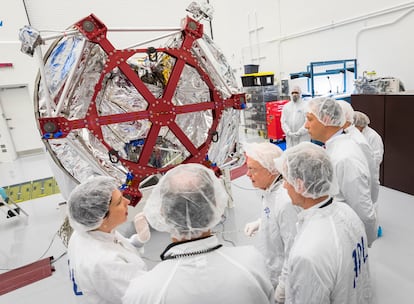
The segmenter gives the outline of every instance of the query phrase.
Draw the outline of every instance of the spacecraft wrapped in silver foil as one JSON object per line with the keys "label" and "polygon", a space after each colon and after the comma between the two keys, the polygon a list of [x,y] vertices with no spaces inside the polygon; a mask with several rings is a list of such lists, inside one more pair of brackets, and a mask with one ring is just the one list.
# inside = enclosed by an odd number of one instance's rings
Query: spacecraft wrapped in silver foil
{"label": "spacecraft wrapped in silver foil", "polygon": [[[161,174],[181,163],[196,162],[210,166],[217,171],[230,164],[237,164],[240,160],[238,142],[239,109],[244,108],[244,94],[240,93],[231,68],[220,50],[203,30],[203,24],[189,16],[184,19],[181,27],[159,39],[163,45],[155,47],[146,45],[141,48],[116,49],[107,38],[108,28],[93,14],[76,23],[54,41],[43,58],[39,75],[36,81],[35,108],[38,126],[47,148],[54,161],[67,177],[77,182],[81,182],[94,175],[109,175],[115,177],[122,184],[126,193],[131,195],[135,204],[139,201],[141,194],[140,189],[148,179]],[[21,30],[22,50],[27,50],[31,56],[34,50],[41,51],[39,46],[42,41],[38,32],[27,27]],[[154,45],[158,39],[149,41]],[[31,47],[30,41],[35,42]]]}

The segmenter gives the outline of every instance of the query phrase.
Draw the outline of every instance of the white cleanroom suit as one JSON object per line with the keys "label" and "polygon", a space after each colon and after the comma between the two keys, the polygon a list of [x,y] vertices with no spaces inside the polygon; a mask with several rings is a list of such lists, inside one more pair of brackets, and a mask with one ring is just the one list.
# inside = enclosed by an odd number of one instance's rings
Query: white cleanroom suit
{"label": "white cleanroom suit", "polygon": [[337,200],[342,201],[350,205],[360,218],[364,224],[366,231],[369,247],[377,237],[377,221],[376,214],[371,197],[371,177],[366,158],[363,152],[351,138],[349,134],[338,134],[331,137],[325,144],[327,153],[331,158],[333,165],[335,176],[337,180],[339,188],[339,194],[336,196]]}
{"label": "white cleanroom suit", "polygon": [[127,239],[117,232],[107,233],[99,231],[78,232],[74,231],[69,241],[68,250],[70,274],[73,284],[75,293],[79,298],[80,302],[84,303],[99,304],[119,303],[130,281],[136,276],[141,275],[146,272],[146,266],[139,253],[135,247],[131,245]]}
{"label": "white cleanroom suit", "polygon": [[304,126],[306,119],[306,102],[300,98],[295,102],[293,100],[287,103],[283,107],[281,117],[281,126],[286,136],[286,146],[291,147],[296,145],[301,142],[306,141],[310,141],[310,136],[307,129]]}
{"label": "white cleanroom suit", "polygon": [[192,304],[229,303],[248,304],[273,303],[273,288],[268,277],[264,260],[260,253],[253,246],[231,247],[220,247],[216,236],[209,237],[170,245],[164,253],[165,260],[161,262],[145,275],[136,278],[131,282],[123,299],[123,304],[136,304],[141,303],[162,304]]}
{"label": "white cleanroom suit", "polygon": [[302,211],[298,216],[298,232],[290,253],[288,261],[288,277],[286,289],[286,303],[293,304],[372,304],[373,294],[369,271],[367,241],[364,226],[356,214],[348,205],[335,200],[330,204],[321,208],[326,202],[326,200],[308,209]]}
{"label": "white cleanroom suit", "polygon": [[364,135],[372,149],[374,157],[375,162],[378,169],[379,171],[379,167],[383,159],[384,149],[384,147],[382,139],[380,135],[373,129],[368,126],[367,126],[362,130],[362,134]]}
{"label": "white cleanroom suit", "polygon": [[361,149],[366,157],[371,177],[371,198],[374,204],[378,200],[379,188],[380,183],[379,180],[379,170],[375,162],[373,150],[364,136],[355,126],[351,125],[345,129],[345,132],[348,133]]}
{"label": "white cleanroom suit", "polygon": [[271,185],[269,189],[261,190],[262,196],[262,209],[260,221],[260,227],[256,236],[259,238],[257,245],[259,250],[264,256],[269,270],[272,283],[275,289],[279,282],[284,280],[286,273],[282,271],[283,265],[287,257],[296,234],[296,230],[297,214],[300,208],[293,206],[285,188],[283,188],[283,179],[280,179],[279,181]]}

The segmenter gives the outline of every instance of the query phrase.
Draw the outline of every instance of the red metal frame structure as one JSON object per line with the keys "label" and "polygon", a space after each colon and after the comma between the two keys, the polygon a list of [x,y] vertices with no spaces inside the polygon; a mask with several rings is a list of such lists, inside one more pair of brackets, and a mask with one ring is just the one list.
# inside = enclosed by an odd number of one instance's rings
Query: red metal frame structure
{"label": "red metal frame structure", "polygon": [[[190,50],[195,40],[203,36],[203,25],[189,17],[184,20],[182,30],[184,38],[181,46],[177,48],[159,48],[154,51],[163,52],[177,60],[169,76],[163,95],[157,98],[152,94],[137,74],[127,63],[127,59],[137,53],[148,53],[149,49],[116,49],[107,38],[107,27],[93,14],[76,23],[75,28],[90,41],[100,45],[107,55],[107,59],[99,80],[95,87],[93,96],[86,114],[82,119],[69,120],[64,117],[43,117],[39,118],[40,131],[45,139],[66,137],[73,129],[87,128],[107,149],[112,162],[121,162],[130,172],[127,182],[127,188],[123,191],[132,197],[131,204],[135,206],[142,196],[139,190],[139,182],[150,175],[166,172],[174,166],[156,168],[148,165],[157,138],[162,127],[168,127],[188,151],[190,155],[182,163],[204,163],[211,143],[217,135],[216,130],[224,110],[228,108],[240,109],[244,108],[245,99],[244,94],[233,94],[229,99],[223,99],[207,73],[203,70],[195,57],[191,54]],[[146,110],[119,114],[101,115],[97,112],[96,102],[106,74],[111,72],[115,68],[119,68],[147,102],[148,106]],[[130,121],[145,120],[152,122],[150,128],[137,163],[123,158],[106,142],[102,132],[102,126]],[[179,79],[185,65],[194,67],[208,87],[210,92],[210,100],[194,104],[182,105],[175,105],[172,101]],[[175,117],[180,114],[207,110],[212,111],[213,117],[213,122],[208,132],[208,136],[204,143],[197,148],[175,121]]]}

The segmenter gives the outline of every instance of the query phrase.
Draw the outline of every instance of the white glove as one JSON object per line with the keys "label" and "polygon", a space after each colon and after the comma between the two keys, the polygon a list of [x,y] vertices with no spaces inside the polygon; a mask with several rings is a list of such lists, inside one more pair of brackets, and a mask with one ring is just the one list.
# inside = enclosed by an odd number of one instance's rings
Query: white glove
{"label": "white glove", "polygon": [[130,244],[139,249],[143,250],[143,244],[139,239],[138,235],[137,234],[133,234],[129,239]]}
{"label": "white glove", "polygon": [[259,219],[257,220],[246,224],[244,230],[245,235],[251,237],[255,235],[256,233],[260,228],[261,223],[261,219]]}
{"label": "white glove", "polygon": [[134,219],[134,223],[137,234],[137,238],[141,243],[145,243],[149,240],[151,235],[149,225],[145,217],[143,212],[141,212],[136,215]]}
{"label": "white glove", "polygon": [[284,303],[285,301],[285,290],[284,283],[280,282],[276,288],[275,291],[274,298],[276,303]]}

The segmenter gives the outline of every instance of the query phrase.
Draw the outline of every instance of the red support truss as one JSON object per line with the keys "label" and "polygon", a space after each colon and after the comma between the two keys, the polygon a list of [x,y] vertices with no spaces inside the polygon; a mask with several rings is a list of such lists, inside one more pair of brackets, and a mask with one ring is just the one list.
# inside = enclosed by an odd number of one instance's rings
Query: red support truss
{"label": "red support truss", "polygon": [[[137,162],[133,162],[116,155],[118,160],[129,170],[134,177],[126,191],[133,196],[141,197],[138,188],[139,182],[148,176],[168,171],[172,167],[157,168],[147,165],[153,151],[157,138],[162,127],[168,127],[190,154],[183,162],[188,163],[192,162],[203,163],[207,154],[223,112],[227,108],[241,109],[245,101],[244,94],[236,94],[227,99],[223,99],[218,92],[208,74],[201,68],[199,63],[190,51],[195,41],[203,36],[203,25],[188,17],[182,22],[183,40],[181,47],[175,48],[160,48],[155,51],[162,52],[176,59],[175,63],[167,82],[162,96],[157,98],[152,94],[138,75],[127,63],[127,59],[137,53],[147,53],[149,49],[131,49],[117,50],[106,37],[107,27],[93,14],[76,23],[75,27],[89,40],[100,45],[107,55],[107,59],[99,80],[95,87],[93,96],[86,114],[83,119],[69,120],[63,117],[45,117],[39,118],[39,124],[43,135],[58,132],[60,137],[65,137],[73,130],[81,128],[88,128],[102,143],[110,151],[114,149],[105,141],[102,131],[102,126],[130,121],[147,120],[151,121],[151,126]],[[104,115],[99,114],[96,107],[97,98],[102,88],[102,83],[106,75],[116,67],[120,69],[148,103],[148,107],[143,111],[131,112],[122,114]],[[185,65],[189,65],[196,70],[209,88],[211,100],[189,105],[173,105],[174,94]],[[186,130],[182,130],[176,122],[175,117],[179,114],[183,114],[207,110],[212,111],[213,121],[208,132],[208,136],[204,143],[197,148],[186,135]],[[136,204],[137,200],[131,203]]]}

